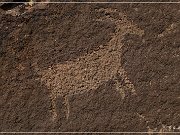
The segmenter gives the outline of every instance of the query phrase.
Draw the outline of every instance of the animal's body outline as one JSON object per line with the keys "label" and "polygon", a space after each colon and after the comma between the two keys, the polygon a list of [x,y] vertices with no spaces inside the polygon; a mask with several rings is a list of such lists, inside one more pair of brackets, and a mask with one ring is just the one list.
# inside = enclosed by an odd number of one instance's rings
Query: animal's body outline
{"label": "animal's body outline", "polygon": [[[68,96],[76,94],[80,94],[92,90],[97,89],[102,83],[107,81],[110,79],[114,79],[116,88],[120,93],[122,99],[124,99],[126,95],[125,94],[125,89],[131,90],[131,93],[136,94],[134,86],[128,79],[126,71],[122,68],[121,63],[121,50],[123,45],[121,42],[123,39],[125,34],[129,33],[134,34],[141,36],[144,34],[144,31],[136,27],[132,22],[128,21],[125,15],[119,12],[119,16],[123,19],[117,20],[108,16],[100,18],[95,21],[106,21],[104,20],[113,21],[116,25],[116,31],[112,38],[107,45],[103,48],[90,54],[88,54],[79,58],[75,61],[69,61],[62,64],[58,64],[53,66],[48,69],[43,71],[40,73],[42,77],[41,80],[51,91],[50,97],[52,104],[52,117],[54,121],[57,117],[56,106],[56,97],[60,96],[64,97],[64,101],[67,108],[66,112],[66,118],[69,119],[70,109],[68,100]],[[124,86],[118,82],[118,80],[116,77],[117,73],[121,76],[125,82]],[[105,9],[100,9],[96,11],[98,12],[102,11],[107,12],[117,12],[117,10]],[[102,56],[97,60],[92,60],[97,56]],[[91,67],[91,65],[97,65],[100,67]],[[106,64],[109,62],[110,67],[106,67]],[[78,69],[83,66],[82,70]],[[81,88],[81,84],[84,88]],[[70,75],[73,73],[75,75]],[[88,66],[85,64],[89,64]],[[85,83],[80,83],[83,82]]]}

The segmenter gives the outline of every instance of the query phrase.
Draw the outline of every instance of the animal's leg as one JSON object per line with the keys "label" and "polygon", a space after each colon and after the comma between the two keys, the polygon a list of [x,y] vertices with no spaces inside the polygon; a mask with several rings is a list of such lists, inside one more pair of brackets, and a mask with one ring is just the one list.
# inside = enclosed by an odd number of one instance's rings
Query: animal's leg
{"label": "animal's leg", "polygon": [[[53,121],[57,119],[58,114],[57,113],[57,108],[56,104],[57,100],[56,102],[58,94],[55,92],[51,92],[50,98],[51,100],[51,109],[52,117]],[[67,95],[63,97],[64,99],[65,100],[61,102],[64,102],[65,111],[66,119],[68,120],[69,119],[70,109],[69,100]]]}
{"label": "animal's leg", "polygon": [[56,104],[56,94],[52,92],[50,96],[50,97],[52,108],[51,109],[53,122],[57,117]]}
{"label": "animal's leg", "polygon": [[65,100],[66,112],[66,118],[68,121],[70,112],[70,107],[69,103],[68,96],[65,96]]}

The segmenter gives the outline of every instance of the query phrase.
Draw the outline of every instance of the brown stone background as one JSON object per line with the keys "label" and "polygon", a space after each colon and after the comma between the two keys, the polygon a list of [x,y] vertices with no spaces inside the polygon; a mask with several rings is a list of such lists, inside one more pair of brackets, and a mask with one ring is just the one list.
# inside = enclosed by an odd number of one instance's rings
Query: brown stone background
{"label": "brown stone background", "polygon": [[[174,132],[179,131],[180,119],[180,21],[180,4],[48,4],[41,8],[41,5],[35,5],[27,9],[22,5],[13,9],[11,12],[0,9],[0,117],[0,131],[76,131],[125,132],[125,131],[136,132],[169,131]],[[53,118],[54,111],[56,116]]]}

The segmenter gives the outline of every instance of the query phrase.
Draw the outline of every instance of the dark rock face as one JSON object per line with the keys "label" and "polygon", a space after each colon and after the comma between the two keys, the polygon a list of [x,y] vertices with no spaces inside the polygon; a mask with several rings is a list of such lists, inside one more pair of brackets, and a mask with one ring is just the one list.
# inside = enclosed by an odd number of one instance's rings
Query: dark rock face
{"label": "dark rock face", "polygon": [[[149,13],[139,14],[137,18],[136,17],[139,11],[136,13],[130,13],[133,20],[141,27],[145,30],[145,34],[143,38],[139,38],[138,36],[134,35],[126,35],[124,40],[123,53],[123,65],[124,69],[128,72],[128,76],[134,85],[137,91],[138,99],[140,99],[137,104],[139,106],[137,110],[140,114],[144,114],[148,121],[150,127],[157,127],[162,124],[165,125],[173,125],[174,127],[178,127],[180,118],[178,114],[179,112],[178,108],[179,100],[179,93],[180,95],[179,86],[180,68],[178,68],[180,64],[179,53],[180,55],[180,42],[179,38],[177,38],[180,34],[179,28],[180,24],[178,20],[180,14],[175,11],[180,7],[176,6],[171,10],[168,10],[172,7],[168,5],[158,5],[151,9],[151,7],[147,7],[144,12],[149,11]],[[160,9],[154,15],[154,8]],[[141,9],[141,5],[135,7]]]}
{"label": "dark rock face", "polygon": [[[180,41],[179,4],[49,4],[43,9],[34,8],[31,12],[26,11],[22,14],[17,16],[6,15],[4,12],[0,12],[0,99],[0,131],[64,131],[121,132],[125,132],[178,131],[180,122],[179,112],[180,79]],[[54,74],[60,71],[66,74],[58,74],[59,76],[72,77],[71,89],[76,91],[78,84],[72,84],[74,80],[79,79],[78,83],[88,86],[88,90],[82,92],[66,95],[55,94],[52,99],[52,91],[61,91],[55,87],[54,82],[61,86],[62,82],[61,77],[57,77],[56,81],[42,81],[43,76],[42,72],[51,70]],[[102,80],[95,76],[105,73],[106,67],[110,67],[120,53],[120,63],[116,63],[123,69],[124,74],[113,72],[112,78]],[[90,68],[95,70],[97,65],[97,72],[93,72],[92,78],[85,82],[88,73],[84,72],[84,68],[77,67],[77,76],[73,71],[75,63],[88,59],[92,63],[88,63]],[[100,71],[96,62],[98,59],[103,60],[107,59],[108,63],[100,64],[105,69]],[[116,42],[111,42],[115,40],[119,41],[122,49],[117,49],[118,46],[112,47]],[[106,48],[113,57],[108,59],[105,50]],[[58,69],[55,73],[56,67],[61,68],[61,64],[65,69]],[[54,120],[52,116],[54,109],[56,117]],[[63,84],[70,84],[70,80]],[[136,34],[142,30],[142,34]],[[96,85],[90,88],[92,83]],[[114,37],[118,32],[119,36]],[[81,75],[85,76],[84,81]],[[134,94],[131,90],[129,89],[134,89]],[[64,86],[62,90],[66,91]],[[126,21],[122,21],[124,17]]]}

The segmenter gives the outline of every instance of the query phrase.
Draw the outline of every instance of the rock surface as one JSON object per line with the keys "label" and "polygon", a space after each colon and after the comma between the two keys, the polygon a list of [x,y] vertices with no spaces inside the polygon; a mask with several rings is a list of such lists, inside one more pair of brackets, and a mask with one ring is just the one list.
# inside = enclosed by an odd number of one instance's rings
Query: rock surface
{"label": "rock surface", "polygon": [[17,14],[6,14],[6,12],[0,12],[0,101],[0,131],[4,131],[8,132],[13,131],[50,131],[113,132],[175,132],[180,130],[180,67],[180,5],[178,4],[49,4],[40,9],[41,5],[34,5],[33,10],[24,10]]}

